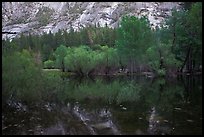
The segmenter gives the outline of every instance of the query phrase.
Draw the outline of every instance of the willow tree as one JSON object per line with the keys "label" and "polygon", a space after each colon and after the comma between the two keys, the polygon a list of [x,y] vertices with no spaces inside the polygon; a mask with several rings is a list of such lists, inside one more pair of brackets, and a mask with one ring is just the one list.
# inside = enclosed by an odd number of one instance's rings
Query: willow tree
{"label": "willow tree", "polygon": [[84,45],[82,45],[78,47],[71,47],[73,48],[68,47],[67,50],[67,54],[64,59],[65,59],[65,66],[67,70],[74,72],[79,75],[81,76],[88,75],[86,76],[91,75],[91,74],[102,61],[101,61],[103,58],[102,54],[100,52],[94,51],[89,47]]}

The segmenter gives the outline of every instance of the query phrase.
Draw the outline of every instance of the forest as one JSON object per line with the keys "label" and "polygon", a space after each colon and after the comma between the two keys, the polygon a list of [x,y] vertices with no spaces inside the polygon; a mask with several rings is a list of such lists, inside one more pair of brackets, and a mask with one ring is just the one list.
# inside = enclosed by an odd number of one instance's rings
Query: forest
{"label": "forest", "polygon": [[146,16],[140,18],[126,15],[122,17],[118,28],[109,28],[107,24],[103,27],[98,24],[91,26],[84,27],[77,31],[71,26],[69,31],[65,30],[60,30],[54,34],[51,32],[39,35],[29,34],[23,34],[11,40],[10,39],[2,40],[2,99],[3,105],[2,128],[3,134],[59,134],[58,129],[59,124],[63,129],[60,134],[161,134],[202,134],[202,91],[202,51],[202,2],[185,3],[182,9],[172,11],[172,15],[165,19],[161,26],[154,29],[151,28],[150,22]]}
{"label": "forest", "polygon": [[[120,23],[119,28],[110,28],[106,25],[105,27],[100,27],[99,24],[83,28],[76,32],[72,27],[68,33],[66,30],[60,30],[55,34],[51,33],[39,35],[23,35],[10,41],[8,40],[4,40],[2,45],[3,57],[3,70],[8,70],[4,62],[10,63],[9,59],[13,58],[12,64],[17,66],[15,67],[21,67],[15,63],[17,63],[17,58],[22,59],[22,63],[29,59],[34,61],[26,62],[29,64],[22,64],[22,66],[27,67],[32,64],[37,67],[52,69],[60,69],[64,72],[73,72],[78,75],[82,76],[95,75],[116,75],[120,73],[126,73],[131,75],[135,73],[153,74],[157,76],[173,76],[179,73],[192,73],[201,72],[202,66],[202,15],[202,3],[196,3],[190,8],[184,8],[178,11],[174,10],[169,18],[165,20],[162,28],[150,29],[150,23],[146,17],[139,18],[132,16],[124,16]],[[14,56],[22,56],[20,58]],[[23,68],[15,68],[19,70]]]}

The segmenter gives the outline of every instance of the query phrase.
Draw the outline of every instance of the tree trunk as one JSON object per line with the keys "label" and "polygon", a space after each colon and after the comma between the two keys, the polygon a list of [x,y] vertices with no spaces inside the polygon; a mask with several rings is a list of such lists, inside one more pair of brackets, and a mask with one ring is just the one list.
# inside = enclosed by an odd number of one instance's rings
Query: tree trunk
{"label": "tree trunk", "polygon": [[174,21],[173,28],[173,38],[171,50],[173,53],[173,49],[175,46],[176,35],[175,30],[175,23]]}
{"label": "tree trunk", "polygon": [[191,73],[192,73],[192,69],[193,71],[192,66],[193,68],[192,64],[193,66],[192,61],[192,50],[190,50],[189,56],[187,64],[188,64],[188,72]]}
{"label": "tree trunk", "polygon": [[164,68],[163,62],[163,58],[161,52],[161,50],[159,50],[160,62],[160,66],[159,67],[160,69]]}

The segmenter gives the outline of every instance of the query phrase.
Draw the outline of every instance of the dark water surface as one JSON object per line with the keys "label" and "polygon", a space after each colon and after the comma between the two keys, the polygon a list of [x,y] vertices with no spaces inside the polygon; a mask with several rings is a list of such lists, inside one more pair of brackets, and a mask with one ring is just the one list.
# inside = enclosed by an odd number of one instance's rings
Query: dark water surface
{"label": "dark water surface", "polygon": [[28,135],[32,134],[41,135],[51,134],[58,135],[69,134],[73,135],[84,134],[86,135],[95,134],[105,135],[112,134],[116,135],[121,134],[131,134],[140,135],[147,134],[156,135],[202,135],[202,78],[198,76],[191,77],[189,76],[172,79],[157,79],[147,78],[142,76],[128,77],[101,77],[89,79],[82,78],[62,77],[58,84],[53,86],[53,91],[46,91],[46,96],[43,97],[44,93],[36,95],[35,93],[23,95],[24,93],[16,95],[9,99],[3,99],[2,109],[2,131],[3,135],[13,134]]}

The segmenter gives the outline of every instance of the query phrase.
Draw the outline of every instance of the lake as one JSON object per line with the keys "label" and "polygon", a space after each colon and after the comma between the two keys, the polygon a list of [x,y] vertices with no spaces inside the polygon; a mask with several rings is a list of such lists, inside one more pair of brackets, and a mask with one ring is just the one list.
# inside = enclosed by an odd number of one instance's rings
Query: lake
{"label": "lake", "polygon": [[17,135],[62,135],[66,134],[71,135],[202,135],[202,80],[201,76],[182,76],[172,79],[156,78],[156,79],[143,76],[122,76],[106,77],[82,78],[71,76],[67,77],[55,77],[53,83],[51,83],[52,88],[45,87],[45,92],[41,93],[38,92],[34,93],[29,93],[29,91],[16,94],[12,94],[8,99],[3,97],[2,106],[2,135],[8,135],[14,134]]}

